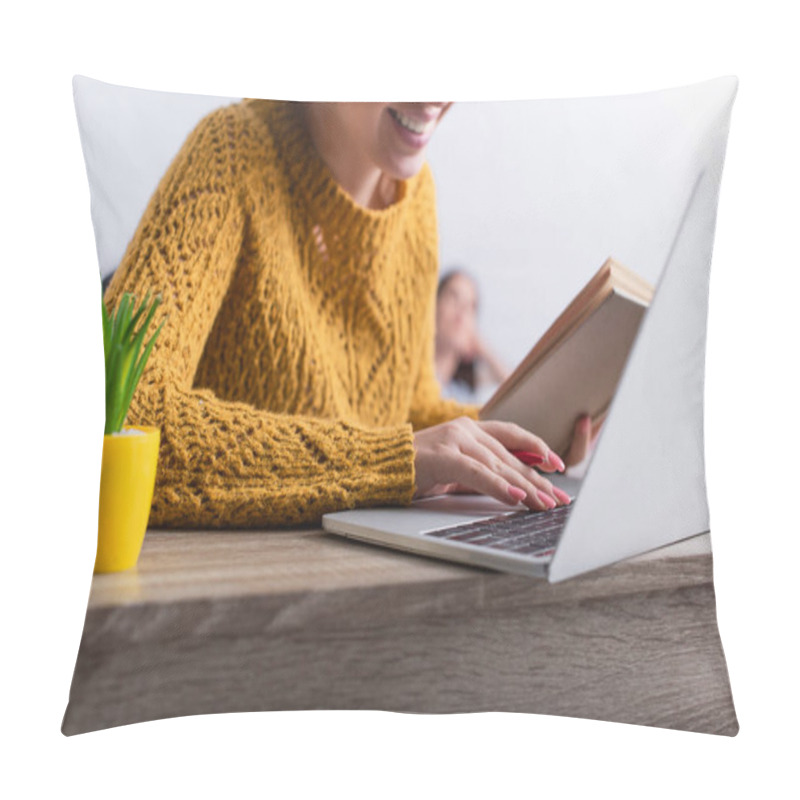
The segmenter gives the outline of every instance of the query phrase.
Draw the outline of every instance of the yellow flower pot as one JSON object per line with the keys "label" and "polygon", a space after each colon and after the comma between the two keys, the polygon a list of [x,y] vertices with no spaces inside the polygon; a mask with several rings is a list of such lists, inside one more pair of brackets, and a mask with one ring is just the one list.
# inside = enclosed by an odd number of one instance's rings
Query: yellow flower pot
{"label": "yellow flower pot", "polygon": [[94,573],[102,573],[123,571],[135,566],[138,560],[148,523],[154,488],[161,432],[155,427],[131,426],[122,429],[142,431],[142,435],[105,435],[103,445],[100,492],[98,543]]}

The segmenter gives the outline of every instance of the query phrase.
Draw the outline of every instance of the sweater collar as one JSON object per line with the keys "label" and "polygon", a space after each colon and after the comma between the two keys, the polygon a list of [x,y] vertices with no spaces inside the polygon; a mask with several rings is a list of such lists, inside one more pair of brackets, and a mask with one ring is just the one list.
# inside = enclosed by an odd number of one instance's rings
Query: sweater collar
{"label": "sweater collar", "polygon": [[244,102],[257,104],[273,133],[275,144],[293,188],[304,195],[315,218],[324,220],[336,230],[372,235],[385,233],[407,212],[418,192],[421,172],[406,180],[399,181],[397,197],[393,204],[384,209],[370,209],[357,203],[339,184],[317,150],[302,120],[302,103],[291,101],[247,100]]}

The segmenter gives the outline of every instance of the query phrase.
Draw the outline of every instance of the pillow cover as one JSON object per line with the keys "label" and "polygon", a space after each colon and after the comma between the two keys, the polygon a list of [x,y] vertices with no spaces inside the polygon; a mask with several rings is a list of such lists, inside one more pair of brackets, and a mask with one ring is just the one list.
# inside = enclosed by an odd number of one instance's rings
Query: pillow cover
{"label": "pillow cover", "polygon": [[[718,194],[736,79],[728,78],[648,94],[573,100],[454,104],[428,144],[426,164],[400,183],[397,196],[381,212],[359,205],[315,156],[297,121],[297,104],[146,92],[75,77],[74,90],[106,304],[116,304],[124,292],[160,292],[167,320],[134,397],[128,423],[159,428],[158,470],[143,551],[131,570],[95,575],[63,731],[69,734],[178,715],[278,709],[379,709],[433,713],[495,710],[566,715],[733,735],[738,729],[716,622],[703,462],[702,396],[708,277]],[[569,540],[585,557],[581,575],[558,584],[394,552],[323,534],[320,515],[340,508],[410,503],[415,479],[413,433],[462,415],[478,419],[478,405],[442,398],[434,366],[436,268],[465,267],[477,280],[484,341],[514,367],[610,254],[657,288],[603,435],[626,443],[627,459],[605,447],[572,472],[593,475],[569,524],[588,533]],[[621,545],[614,559],[598,560],[593,551],[637,532],[656,534],[649,552],[631,559]],[[690,203],[695,210],[680,246],[674,244]]]}

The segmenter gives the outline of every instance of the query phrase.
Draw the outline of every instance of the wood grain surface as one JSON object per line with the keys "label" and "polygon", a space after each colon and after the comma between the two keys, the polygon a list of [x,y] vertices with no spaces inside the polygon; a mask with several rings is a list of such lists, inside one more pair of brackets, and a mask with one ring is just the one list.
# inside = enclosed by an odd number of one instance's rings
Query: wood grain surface
{"label": "wood grain surface", "polygon": [[95,576],[63,730],[67,735],[148,720],[195,714],[294,709],[370,709],[422,713],[505,711],[574,716],[729,735],[738,730],[716,618],[709,536],[705,535],[559,584],[443,562],[363,544],[309,529],[292,531],[148,532],[138,568],[124,574]]}

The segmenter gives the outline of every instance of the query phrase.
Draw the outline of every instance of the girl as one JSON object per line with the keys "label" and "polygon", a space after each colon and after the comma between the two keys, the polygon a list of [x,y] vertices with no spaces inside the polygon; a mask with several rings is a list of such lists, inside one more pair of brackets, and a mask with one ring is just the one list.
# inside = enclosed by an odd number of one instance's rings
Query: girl
{"label": "girl", "polygon": [[477,322],[478,290],[473,278],[461,269],[454,269],[443,275],[438,284],[435,345],[436,374],[444,395],[466,401],[485,401],[508,375],[508,371],[486,346],[478,332]]}

